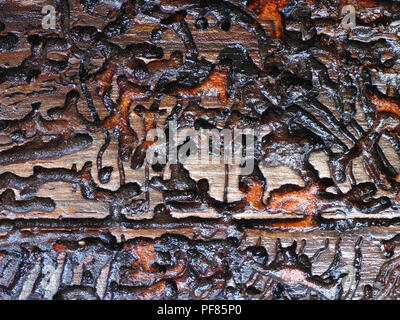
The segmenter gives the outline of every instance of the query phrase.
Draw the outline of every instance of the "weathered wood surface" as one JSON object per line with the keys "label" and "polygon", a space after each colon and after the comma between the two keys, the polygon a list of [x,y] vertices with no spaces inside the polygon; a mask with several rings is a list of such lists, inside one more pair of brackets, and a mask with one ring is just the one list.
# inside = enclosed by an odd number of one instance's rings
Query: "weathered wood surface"
{"label": "weathered wood surface", "polygon": [[[240,246],[260,244],[266,247],[272,259],[276,239],[280,238],[284,245],[290,245],[294,239],[300,244],[303,238],[307,243],[305,251],[310,257],[323,246],[326,239],[330,239],[330,247],[313,266],[313,274],[322,274],[328,267],[334,256],[334,244],[340,236],[342,240],[341,247],[343,255],[341,262],[343,268],[354,263],[354,246],[359,237],[363,237],[361,280],[354,298],[358,299],[362,297],[362,289],[367,284],[373,284],[376,276],[383,263],[387,261],[382,254],[380,240],[390,238],[400,232],[400,226],[376,227],[362,227],[346,231],[298,230],[262,230],[250,229],[246,230],[246,240]],[[72,89],[80,90],[79,83],[64,83],[65,79],[62,74],[43,73],[29,84],[14,84],[7,82],[0,85],[0,115],[2,119],[17,119],[30,112],[32,103],[40,100],[42,115],[50,108],[63,105],[66,93]],[[17,49],[11,52],[0,52],[0,66],[17,66],[31,51],[26,39],[29,34],[46,35],[50,33],[61,34],[58,15],[56,30],[49,32],[41,29],[42,14],[40,9],[45,5],[54,3],[48,0],[18,1],[0,0],[0,20],[6,24],[5,32],[13,31],[20,39]],[[72,193],[70,184],[62,183],[48,183],[39,190],[38,196],[50,196],[56,201],[56,208],[52,213],[30,212],[24,214],[24,219],[48,218],[52,219],[71,218],[91,218],[100,219],[108,216],[108,205],[99,202],[87,200],[83,201],[80,192]],[[257,40],[254,35],[235,25],[226,34],[216,27],[211,27],[205,32],[197,30],[193,27],[193,17],[188,16],[187,20],[201,55],[214,63],[221,49],[232,43],[242,43],[246,48],[257,65],[261,67],[257,46]],[[69,169],[74,163],[79,170],[87,160],[96,163],[96,155],[103,142],[102,134],[98,134],[91,147],[83,152],[65,156],[58,160],[48,161],[32,161],[27,164],[16,164],[0,167],[0,173],[11,171],[22,176],[30,176],[34,164],[50,168],[64,167]],[[200,166],[194,161],[185,166],[196,181],[206,174],[210,184],[210,194],[218,200],[223,200],[224,180],[224,164]],[[159,229],[138,228],[133,230],[117,227],[110,230],[117,239],[130,239],[138,237],[148,237],[155,238],[165,233],[177,233],[193,238],[193,231],[190,227]],[[263,199],[268,199],[269,192],[285,183],[303,184],[302,180],[290,169],[285,167],[271,168],[262,167],[262,171],[267,181],[267,189]],[[125,35],[120,36],[116,42],[121,45],[151,40],[151,32],[157,25],[138,17]],[[98,16],[87,14],[77,2],[71,0],[71,25],[92,25],[102,29],[110,20],[102,15],[102,5],[97,8]],[[329,219],[349,219],[360,218],[389,219],[400,217],[400,212],[389,209],[375,215],[364,215],[359,212],[353,212],[344,217],[336,212],[322,213],[323,217]],[[175,50],[184,50],[182,43],[171,30],[164,30],[162,40],[156,43],[163,47],[166,58]],[[281,215],[275,213],[246,211],[235,218],[242,219],[263,219],[292,218],[289,214]],[[228,201],[241,200],[242,194],[238,188],[238,174],[231,168],[229,178]],[[327,157],[322,153],[312,154],[311,163],[318,168],[321,177],[329,177],[330,173],[326,163]],[[139,216],[126,217],[137,220],[153,218],[153,207],[162,201],[161,194],[150,190],[150,211]],[[114,139],[104,156],[103,165],[116,166],[117,146]],[[140,185],[144,184],[144,168],[134,171],[127,165],[125,171],[127,181],[137,181]],[[361,162],[354,161],[354,173],[359,181],[369,181]],[[132,113],[131,124],[142,140],[143,130],[139,117]],[[176,100],[168,96],[162,99],[161,107],[171,111]],[[76,72],[79,67],[79,60],[71,57],[66,74]],[[114,172],[111,180],[106,187],[115,191],[119,186],[119,175]],[[100,99],[94,96],[96,107],[102,120],[107,114]],[[203,98],[202,107],[219,106],[218,98]],[[81,98],[79,102],[79,110],[85,117],[90,118],[85,99]],[[20,218],[21,214],[4,211],[0,214],[0,219],[11,219]],[[199,217],[215,217],[217,213],[210,211],[189,213]],[[273,28],[271,21],[260,21],[267,33],[271,33]],[[389,155],[393,164],[399,165],[399,161],[393,151]],[[173,216],[182,218],[188,215],[172,211]],[[0,241],[5,248],[8,244],[7,237]],[[227,235],[216,233],[215,238],[223,238]],[[114,91],[112,97],[115,101],[118,97],[118,92]],[[162,175],[168,179],[169,173],[167,169]],[[99,184],[97,177],[94,173],[95,182]],[[152,101],[145,103],[147,108]],[[396,248],[395,256],[400,253]],[[359,121],[364,121],[360,115]],[[158,123],[163,123],[164,117]],[[345,192],[346,187],[341,185]],[[151,170],[150,177],[154,174]]]}

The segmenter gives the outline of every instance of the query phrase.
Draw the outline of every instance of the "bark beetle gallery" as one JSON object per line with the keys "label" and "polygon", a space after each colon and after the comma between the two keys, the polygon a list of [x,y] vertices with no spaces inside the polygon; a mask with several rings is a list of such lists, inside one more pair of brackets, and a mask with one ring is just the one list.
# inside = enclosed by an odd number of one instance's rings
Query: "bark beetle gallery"
{"label": "bark beetle gallery", "polygon": [[[124,0],[38,0],[26,2],[5,0],[0,3],[0,212],[0,291],[2,299],[397,299],[399,294],[400,176],[397,170],[400,154],[400,97],[399,76],[400,4],[396,1],[308,0],[178,1]],[[158,140],[148,136],[152,129],[161,129],[169,139],[170,122],[175,120],[178,131],[185,129],[253,129],[255,141],[254,168],[250,174],[240,174],[240,164],[213,164],[202,170],[195,160],[187,163],[150,163],[145,159]],[[53,5],[56,22],[53,28],[44,28],[42,7]],[[346,6],[354,9],[354,24],[344,24]],[[169,141],[155,152],[167,154],[171,146]],[[176,144],[181,151],[185,141]]]}

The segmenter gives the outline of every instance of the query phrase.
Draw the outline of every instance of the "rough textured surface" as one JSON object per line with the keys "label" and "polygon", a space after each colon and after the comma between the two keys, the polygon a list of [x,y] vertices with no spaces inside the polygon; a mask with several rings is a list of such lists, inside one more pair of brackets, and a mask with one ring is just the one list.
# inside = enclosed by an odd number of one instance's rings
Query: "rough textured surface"
{"label": "rough textured surface", "polygon": [[[55,0],[13,1],[5,0],[0,3],[0,290],[2,299],[397,299],[399,272],[399,204],[400,106],[398,81],[400,7],[397,1],[282,0],[210,1]],[[193,153],[184,164],[147,163],[146,156],[155,150],[161,155],[173,147],[150,135],[155,127],[169,134],[169,121],[175,119],[179,133],[186,128],[200,129],[254,129],[256,138],[255,167],[251,174],[240,174],[239,163],[223,164],[223,156],[212,155],[213,163],[201,164]],[[43,6],[54,5],[57,20],[53,29],[42,29]],[[350,25],[342,8],[348,4],[355,10],[355,24]],[[185,138],[177,137],[178,149],[184,149]]]}

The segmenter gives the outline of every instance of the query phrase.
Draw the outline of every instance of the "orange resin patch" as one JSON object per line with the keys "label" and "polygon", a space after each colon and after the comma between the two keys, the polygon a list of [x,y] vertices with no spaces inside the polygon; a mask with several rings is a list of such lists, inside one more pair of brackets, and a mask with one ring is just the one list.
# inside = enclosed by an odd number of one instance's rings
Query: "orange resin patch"
{"label": "orange resin patch", "polygon": [[[251,204],[254,208],[260,210],[264,210],[266,207],[264,203],[262,201],[264,190],[262,183],[259,181],[253,181],[252,185],[246,194],[246,198],[247,202]],[[240,191],[244,192],[244,189]]]}
{"label": "orange resin patch", "polygon": [[98,76],[97,81],[96,91],[100,97],[103,97],[107,91],[111,89],[112,85],[112,80],[114,75],[114,71],[112,69],[108,69]]}
{"label": "orange resin patch", "polygon": [[276,38],[282,38],[283,34],[284,34],[281,15],[279,11],[288,5],[289,0],[255,0],[250,2],[248,5],[249,8],[256,12],[261,19],[273,21],[274,25],[274,31],[272,36]]}
{"label": "orange resin patch", "polygon": [[309,215],[314,215],[317,211],[317,204],[318,200],[317,193],[320,189],[318,184],[314,184],[304,187],[300,187],[290,191],[280,188],[272,191],[267,204],[268,208],[272,211],[284,212],[291,213],[299,213]]}
{"label": "orange resin patch", "polygon": [[132,269],[135,269],[140,266],[142,270],[148,273],[153,273],[157,271],[157,269],[153,267],[157,259],[157,253],[155,249],[156,244],[149,244],[144,242],[132,248],[132,250],[137,258],[137,260],[136,261],[132,263]]}
{"label": "orange resin patch", "polygon": [[57,252],[65,250],[67,247],[66,245],[62,244],[56,244],[53,246],[53,250],[55,250]]}
{"label": "orange resin patch", "polygon": [[219,71],[217,67],[204,81],[204,82],[192,88],[180,87],[175,87],[170,94],[175,95],[180,95],[189,97],[202,96],[212,96],[216,95],[221,103],[222,104],[226,104],[228,100],[228,95],[227,91],[228,85],[228,71],[226,68],[222,68]]}
{"label": "orange resin patch", "polygon": [[347,0],[342,0],[341,7],[342,7],[345,5],[359,5],[365,8],[373,8],[378,6],[378,2],[374,0],[355,0],[351,1]]}
{"label": "orange resin patch", "polygon": [[393,113],[399,116],[400,116],[400,110],[399,103],[387,98],[386,99],[377,97],[376,95],[368,94],[368,96],[373,104],[376,106],[376,113],[384,112],[388,112]]}
{"label": "orange resin patch", "polygon": [[276,228],[295,229],[305,229],[315,227],[316,225],[315,221],[313,216],[306,216],[306,217],[299,219],[281,219],[280,221],[272,222],[268,223],[268,226]]}

